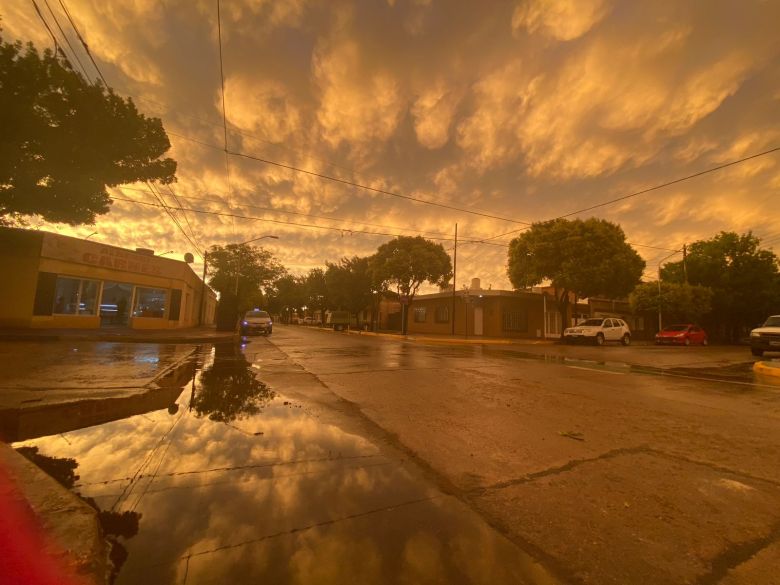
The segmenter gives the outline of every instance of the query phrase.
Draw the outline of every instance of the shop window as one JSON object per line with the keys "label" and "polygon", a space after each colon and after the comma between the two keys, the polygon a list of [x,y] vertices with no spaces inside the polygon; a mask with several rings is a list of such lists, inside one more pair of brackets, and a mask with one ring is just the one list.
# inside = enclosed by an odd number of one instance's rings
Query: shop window
{"label": "shop window", "polygon": [[505,331],[528,332],[528,326],[527,311],[519,311],[503,311],[503,330]]}
{"label": "shop window", "polygon": [[98,281],[80,279],[58,276],[56,280],[53,309],[53,314],[81,315],[94,315],[98,293]]}
{"label": "shop window", "polygon": [[416,307],[414,310],[414,322],[422,323],[426,321],[427,311],[426,307]]}
{"label": "shop window", "polygon": [[164,289],[159,289],[145,288],[137,287],[133,315],[135,317],[163,318],[165,315],[165,310],[167,299],[168,291]]}
{"label": "shop window", "polygon": [[435,313],[435,319],[436,323],[447,323],[450,321],[449,314],[449,307],[445,305],[446,306],[437,306]]}

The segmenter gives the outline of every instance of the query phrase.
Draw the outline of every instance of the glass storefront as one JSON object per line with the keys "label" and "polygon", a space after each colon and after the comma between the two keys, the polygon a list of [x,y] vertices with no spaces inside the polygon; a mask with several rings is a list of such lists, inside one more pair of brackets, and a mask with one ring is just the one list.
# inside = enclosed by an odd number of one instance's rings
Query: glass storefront
{"label": "glass storefront", "polygon": [[164,318],[168,293],[168,289],[160,289],[136,287],[135,302],[133,310],[133,317],[139,317]]}
{"label": "glass storefront", "polygon": [[58,276],[56,282],[54,296],[53,314],[78,315],[95,315],[99,286],[98,281]]}

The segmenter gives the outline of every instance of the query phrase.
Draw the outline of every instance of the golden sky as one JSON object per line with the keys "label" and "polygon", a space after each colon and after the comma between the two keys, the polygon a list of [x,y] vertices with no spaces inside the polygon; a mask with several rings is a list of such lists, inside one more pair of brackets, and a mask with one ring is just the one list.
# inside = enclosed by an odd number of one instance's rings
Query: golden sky
{"label": "golden sky", "polygon": [[[780,3],[768,0],[678,2],[674,1],[547,0],[464,2],[437,0],[331,1],[221,0],[222,38],[229,149],[412,197],[526,222],[549,219],[780,145]],[[223,151],[191,140],[223,145],[216,0],[67,0],[67,7],[111,87],[135,100],[142,112],[162,118],[179,165],[176,191],[185,207],[258,217],[246,220],[187,212],[199,246],[239,242],[270,233],[279,237],[267,245],[292,272],[301,273],[344,256],[372,254],[389,236],[360,233],[354,230],[451,238],[456,221],[461,239],[484,239],[516,229],[522,225],[376,193],[251,160],[231,157],[229,189]],[[773,154],[586,213],[621,223],[631,243],[673,249],[724,230],[752,231],[780,251],[780,153]],[[92,227],[40,226],[66,233],[126,247],[148,247],[178,257],[193,249],[161,209],[119,201]],[[508,288],[505,246],[470,243],[458,247],[458,287],[475,276],[494,288]],[[53,45],[31,2],[6,3],[0,11],[4,39],[32,40],[39,48]],[[49,4],[85,66],[90,65],[56,0]],[[669,252],[637,246],[651,273]],[[138,184],[123,192],[127,198],[152,201]],[[59,34],[45,0],[36,0],[53,29]],[[338,228],[319,229],[269,221]]]}

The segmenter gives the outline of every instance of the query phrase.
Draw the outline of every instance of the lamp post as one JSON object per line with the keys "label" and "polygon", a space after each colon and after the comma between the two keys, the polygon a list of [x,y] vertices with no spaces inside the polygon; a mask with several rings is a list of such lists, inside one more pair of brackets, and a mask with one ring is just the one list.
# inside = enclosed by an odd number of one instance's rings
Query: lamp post
{"label": "lamp post", "polygon": [[[238,292],[239,274],[241,265],[241,261],[240,250],[237,250],[236,261],[235,288],[235,293],[237,299],[238,297]],[[237,243],[237,248],[238,247],[263,239],[280,239],[275,235],[263,235],[238,244]]]}

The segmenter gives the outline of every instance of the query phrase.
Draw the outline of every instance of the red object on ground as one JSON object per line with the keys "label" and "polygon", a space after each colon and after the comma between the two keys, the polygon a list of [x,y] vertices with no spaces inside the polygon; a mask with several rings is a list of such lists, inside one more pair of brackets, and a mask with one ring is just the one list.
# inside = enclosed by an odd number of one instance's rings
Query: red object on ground
{"label": "red object on ground", "polygon": [[39,521],[27,503],[18,487],[12,480],[4,467],[0,463],[0,585],[88,585],[89,581],[74,574],[69,567],[64,567],[59,559],[51,556],[45,551],[51,551],[53,546],[43,529]]}

